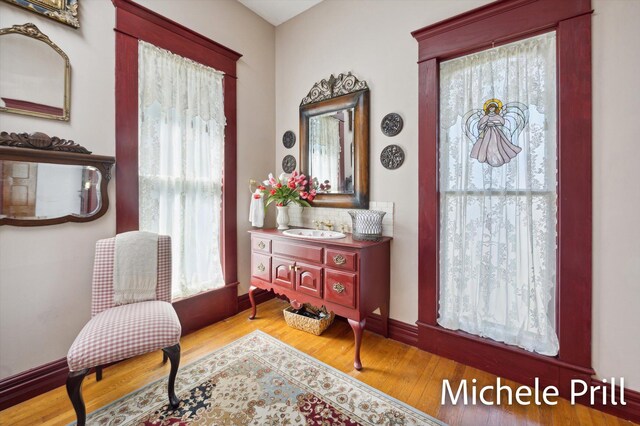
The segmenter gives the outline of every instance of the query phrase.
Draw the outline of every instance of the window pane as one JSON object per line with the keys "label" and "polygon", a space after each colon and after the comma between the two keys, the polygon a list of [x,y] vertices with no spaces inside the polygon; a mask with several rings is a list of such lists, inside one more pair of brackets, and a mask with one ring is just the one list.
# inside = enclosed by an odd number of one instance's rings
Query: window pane
{"label": "window pane", "polygon": [[555,330],[557,173],[556,152],[556,63],[555,34],[553,32],[440,63],[440,221],[440,299],[439,324],[447,328],[458,329],[548,355],[558,354],[558,340]]}
{"label": "window pane", "polygon": [[174,298],[188,296],[224,285],[220,256],[220,230],[224,136],[225,125],[222,74],[213,69],[144,42],[139,44],[139,211],[140,229],[172,236],[172,292]]}

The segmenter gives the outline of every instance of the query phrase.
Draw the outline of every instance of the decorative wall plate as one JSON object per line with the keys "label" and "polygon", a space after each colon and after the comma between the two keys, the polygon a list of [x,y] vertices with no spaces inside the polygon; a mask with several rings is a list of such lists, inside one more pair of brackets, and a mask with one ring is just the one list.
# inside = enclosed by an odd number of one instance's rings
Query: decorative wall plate
{"label": "decorative wall plate", "polygon": [[381,124],[381,129],[384,135],[392,137],[400,133],[403,127],[403,120],[399,114],[395,113],[389,113],[382,119]]}
{"label": "decorative wall plate", "polygon": [[400,146],[396,145],[389,145],[384,148],[380,156],[380,160],[382,165],[386,168],[391,170],[399,168],[403,164],[405,157],[404,151]]}
{"label": "decorative wall plate", "polygon": [[283,145],[287,148],[291,148],[294,146],[296,141],[296,137],[294,132],[289,130],[284,133],[282,139]]}
{"label": "decorative wall plate", "polygon": [[283,159],[282,164],[282,168],[285,173],[291,173],[296,169],[296,165],[297,165],[295,157],[291,155],[286,155]]}

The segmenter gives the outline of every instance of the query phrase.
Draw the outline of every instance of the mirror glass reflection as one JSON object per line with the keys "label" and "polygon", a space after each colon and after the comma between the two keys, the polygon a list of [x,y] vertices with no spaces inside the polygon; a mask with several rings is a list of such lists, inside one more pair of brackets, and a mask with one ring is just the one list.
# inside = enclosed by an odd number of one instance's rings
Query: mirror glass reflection
{"label": "mirror glass reflection", "polygon": [[11,161],[1,160],[0,165],[0,218],[8,218],[24,220],[37,220],[58,218],[70,215],[85,217],[91,216],[100,210],[102,201],[100,190],[102,176],[97,168],[90,166]]}
{"label": "mirror glass reflection", "polygon": [[351,108],[309,117],[309,175],[318,181],[318,193],[354,194],[354,108]]}
{"label": "mirror glass reflection", "polygon": [[21,33],[10,33],[0,35],[0,110],[29,115],[59,119],[68,119],[65,96],[66,92],[67,65],[65,59],[50,45],[40,40]]}

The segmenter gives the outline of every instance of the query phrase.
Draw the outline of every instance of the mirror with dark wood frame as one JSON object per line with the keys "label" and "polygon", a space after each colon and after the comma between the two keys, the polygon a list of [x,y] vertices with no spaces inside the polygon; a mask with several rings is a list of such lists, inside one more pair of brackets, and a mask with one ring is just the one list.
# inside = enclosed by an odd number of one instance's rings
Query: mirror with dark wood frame
{"label": "mirror with dark wood frame", "polygon": [[1,132],[0,137],[0,225],[29,226],[38,226],[69,222],[84,222],[94,220],[102,216],[108,209],[108,201],[107,186],[110,179],[110,172],[115,157],[93,155],[83,147],[73,142],[55,137],[51,138],[42,133],[22,134]]}
{"label": "mirror with dark wood frame", "polygon": [[369,90],[366,82],[360,81],[350,73],[324,79],[315,84],[300,106],[300,171],[316,182],[317,195],[312,204],[319,207],[368,208],[369,204]]}

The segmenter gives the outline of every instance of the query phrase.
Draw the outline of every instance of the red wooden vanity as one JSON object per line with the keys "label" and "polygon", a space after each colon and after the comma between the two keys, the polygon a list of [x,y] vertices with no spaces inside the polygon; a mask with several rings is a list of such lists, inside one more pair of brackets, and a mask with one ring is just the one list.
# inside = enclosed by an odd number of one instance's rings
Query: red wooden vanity
{"label": "red wooden vanity", "polygon": [[252,307],[251,320],[257,315],[253,292],[258,288],[274,292],[287,297],[295,308],[306,302],[318,307],[323,305],[340,316],[346,317],[354,332],[355,344],[354,367],[359,371],[362,367],[360,356],[360,349],[366,317],[379,308],[383,326],[383,335],[388,338],[388,324],[390,281],[390,237],[385,237],[379,242],[354,241],[349,233],[346,238],[330,240],[317,240],[286,236],[280,230],[251,230],[251,268],[252,274],[249,295]]}

